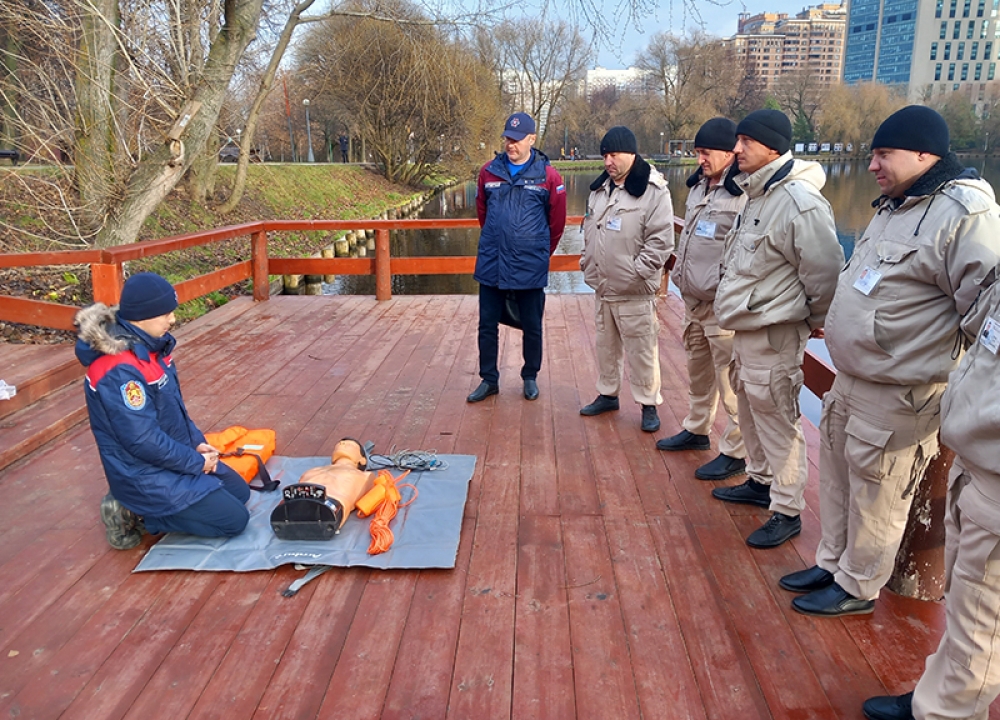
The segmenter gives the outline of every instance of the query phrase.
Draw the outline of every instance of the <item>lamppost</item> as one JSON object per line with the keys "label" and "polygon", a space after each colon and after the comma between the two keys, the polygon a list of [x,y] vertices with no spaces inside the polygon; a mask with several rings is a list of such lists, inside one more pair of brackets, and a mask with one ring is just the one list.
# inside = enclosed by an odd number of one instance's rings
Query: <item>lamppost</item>
{"label": "lamppost", "polygon": [[660,144],[661,154],[666,154],[666,152],[664,146],[664,132],[661,131],[659,134],[660,136]]}
{"label": "lamppost", "polygon": [[308,152],[307,160],[311,163],[315,162],[311,136],[311,131],[309,117],[309,108],[310,102],[308,98],[303,99],[303,104],[305,108],[305,118],[307,134]]}

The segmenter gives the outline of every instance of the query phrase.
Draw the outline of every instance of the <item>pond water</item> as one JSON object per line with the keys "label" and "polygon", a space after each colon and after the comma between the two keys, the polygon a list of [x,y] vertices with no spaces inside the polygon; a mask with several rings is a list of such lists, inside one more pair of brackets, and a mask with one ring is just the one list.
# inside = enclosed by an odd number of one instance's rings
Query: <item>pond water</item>
{"label": "pond water", "polygon": [[[878,187],[863,160],[824,162],[828,180],[822,191],[833,207],[838,235],[847,255],[851,252],[855,240],[864,231],[873,213],[871,203],[879,194]],[[391,238],[392,256],[475,256],[479,232],[475,229],[394,231]],[[470,275],[435,275],[431,276],[398,276],[393,278],[392,293],[397,294],[478,294],[478,285]],[[423,218],[475,217],[475,182],[470,181],[449,188],[435,196],[418,215]],[[584,215],[590,184],[600,172],[592,169],[587,171],[561,171],[566,184],[569,215]],[[688,190],[684,182],[694,166],[670,166],[661,169],[668,181],[676,215],[683,217]],[[338,294],[374,294],[374,278],[365,276],[341,276],[325,291]],[[583,282],[581,272],[550,274],[548,292],[561,293],[591,292]],[[1000,158],[964,158],[965,164],[974,167],[988,180],[994,183],[1000,181]],[[579,228],[568,226],[556,253],[577,254],[582,251],[582,235]]]}

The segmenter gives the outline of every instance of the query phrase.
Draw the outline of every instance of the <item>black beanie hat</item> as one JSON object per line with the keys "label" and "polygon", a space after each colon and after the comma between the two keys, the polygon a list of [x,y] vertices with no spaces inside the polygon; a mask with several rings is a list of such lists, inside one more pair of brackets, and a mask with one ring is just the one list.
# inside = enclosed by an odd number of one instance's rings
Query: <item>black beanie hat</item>
{"label": "black beanie hat", "polygon": [[637,142],[636,138],[632,131],[623,126],[617,126],[611,128],[605,135],[601,141],[600,146],[600,153],[603,155],[610,153],[619,152],[638,154]]}
{"label": "black beanie hat", "polygon": [[178,302],[176,291],[168,281],[155,273],[144,272],[130,276],[124,284],[120,298],[118,314],[120,318],[129,321],[141,321],[168,314],[177,308]]}
{"label": "black beanie hat", "polygon": [[697,132],[694,141],[695,148],[720,150],[730,152],[734,149],[736,142],[736,123],[724,117],[716,117],[705,122]]}
{"label": "black beanie hat", "polygon": [[762,109],[751,113],[741,120],[736,129],[736,134],[749,137],[757,141],[781,154],[789,151],[792,134],[792,126],[787,116],[778,110]]}
{"label": "black beanie hat", "polygon": [[912,105],[903,108],[889,116],[878,128],[872,140],[871,148],[892,148],[909,150],[917,152],[925,152],[942,157],[949,154],[950,135],[947,123],[941,115],[929,107],[917,105]]}

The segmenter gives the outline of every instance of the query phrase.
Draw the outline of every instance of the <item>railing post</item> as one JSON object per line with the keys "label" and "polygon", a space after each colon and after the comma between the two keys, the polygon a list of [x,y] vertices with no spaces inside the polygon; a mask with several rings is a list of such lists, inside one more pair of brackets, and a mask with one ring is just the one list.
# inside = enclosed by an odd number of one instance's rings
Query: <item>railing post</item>
{"label": "railing post", "polygon": [[391,292],[390,243],[389,230],[385,228],[376,228],[375,251],[376,301],[383,301],[391,299]]}
{"label": "railing post", "polygon": [[103,303],[109,306],[117,304],[119,300],[124,282],[122,263],[92,263],[90,267],[94,301]]}
{"label": "railing post", "polygon": [[251,238],[251,253],[253,296],[254,301],[265,301],[269,299],[269,280],[267,246],[267,232],[263,229],[252,233]]}
{"label": "railing post", "polygon": [[940,452],[930,463],[922,480],[917,484],[904,537],[897,555],[893,574],[888,584],[889,589],[903,596],[936,601],[944,596],[944,551],[945,535],[944,516],[949,472],[955,453],[942,445]]}

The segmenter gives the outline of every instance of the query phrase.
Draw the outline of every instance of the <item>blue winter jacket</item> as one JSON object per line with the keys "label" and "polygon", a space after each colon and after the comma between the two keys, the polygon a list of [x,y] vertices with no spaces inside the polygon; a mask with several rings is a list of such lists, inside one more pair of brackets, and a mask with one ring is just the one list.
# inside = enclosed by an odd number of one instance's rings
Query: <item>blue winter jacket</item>
{"label": "blue winter jacket", "polygon": [[90,422],[112,495],[123,505],[140,516],[161,517],[182,511],[223,485],[217,475],[203,472],[204,458],[196,449],[206,438],[188,416],[170,354],[176,342],[171,335],[156,340],[130,323],[118,319],[113,309],[99,303],[78,312],[79,337],[76,347],[76,356],[87,369],[85,392]]}
{"label": "blue winter jacket", "polygon": [[474,278],[482,284],[507,290],[537,289],[547,286],[550,257],[563,233],[566,215],[566,196],[563,181],[544,153],[532,148],[532,155],[526,166],[512,179],[509,172],[506,153],[500,153],[481,169],[477,185],[477,209],[481,230]]}

